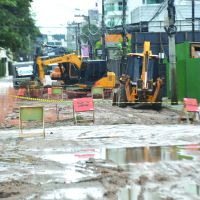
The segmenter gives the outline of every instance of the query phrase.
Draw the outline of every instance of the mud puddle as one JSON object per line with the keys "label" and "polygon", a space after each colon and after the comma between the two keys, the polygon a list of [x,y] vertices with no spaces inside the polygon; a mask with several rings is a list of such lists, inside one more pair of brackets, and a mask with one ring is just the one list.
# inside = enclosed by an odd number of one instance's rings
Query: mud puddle
{"label": "mud puddle", "polygon": [[101,199],[103,198],[102,194],[102,190],[101,188],[93,187],[88,187],[86,188],[76,188],[60,189],[56,190],[52,192],[53,191],[45,192],[47,193],[42,196],[41,195],[41,199],[60,199],[69,199],[69,196],[71,200],[86,199],[89,197],[95,199]]}
{"label": "mud puddle", "polygon": [[[4,144],[0,150],[0,197],[10,199],[33,199],[37,198],[42,199],[109,199],[129,200],[142,199],[154,200],[167,199],[172,187],[179,196],[180,188],[184,192],[182,196],[194,194],[199,195],[199,187],[197,183],[185,177],[179,180],[173,179],[181,175],[182,170],[185,170],[184,174],[191,169],[191,165],[186,161],[198,161],[200,156],[199,144],[176,146],[154,146],[122,148],[93,148],[89,145],[79,146],[78,143],[72,147],[63,142],[59,143],[55,140],[38,140],[38,145],[29,143],[33,139],[20,140],[16,138],[11,139],[4,137]],[[173,182],[176,183],[179,192],[177,192]],[[54,145],[50,145],[50,141],[54,141]],[[196,169],[196,165],[192,166]],[[199,174],[199,171],[194,172]],[[163,190],[162,185],[165,185]],[[183,169],[178,168],[185,167]]]}
{"label": "mud puddle", "polygon": [[[57,154],[61,149],[57,152],[48,150],[46,154],[40,158],[62,163],[60,164],[75,165],[70,169],[66,170],[65,176],[65,180],[69,182],[79,182],[83,180],[83,182],[89,178],[96,178],[98,174],[94,174],[92,170],[89,169],[82,171],[83,163],[91,159],[100,160],[113,161],[110,163],[104,163],[104,167],[111,168],[116,164],[122,168],[129,174],[129,179],[135,180],[135,173],[132,167],[138,163],[155,163],[165,161],[170,162],[170,161],[193,160],[197,159],[200,155],[199,144],[192,144],[194,145],[174,146],[148,147],[124,148],[108,148],[94,149],[90,148],[86,149],[82,148],[78,149],[69,149],[65,150],[65,153]],[[140,179],[138,185],[138,179],[135,183],[130,184],[125,187],[119,189],[115,199],[124,200],[136,200],[140,199],[153,200],[160,200],[168,198],[169,192],[158,191],[154,189],[158,187],[151,183],[150,189],[146,190],[143,185],[140,185]],[[88,197],[95,199],[104,199],[103,193],[104,190],[96,185],[96,187],[89,186],[85,188],[72,188],[58,189],[53,191],[46,192],[42,197],[42,199],[64,199],[68,197],[71,199],[88,199]],[[189,196],[194,195],[200,196],[200,189],[198,185],[194,183],[186,181],[182,181],[182,188],[187,192]],[[160,177],[161,180],[164,177]],[[114,162],[115,164],[111,164]]]}
{"label": "mud puddle", "polygon": [[[142,199],[147,200],[158,200],[169,199],[166,194],[162,194],[160,191],[160,194],[151,190],[148,191],[148,190],[145,191],[143,187],[135,184],[132,185],[125,188],[120,189],[119,193],[118,194],[118,199],[121,200],[138,200]],[[191,198],[192,199],[192,195],[195,195],[200,197],[200,187],[196,184],[192,184],[184,183],[184,187],[183,185],[184,190],[188,192],[188,196],[191,196]],[[190,199],[190,198],[179,198],[182,199]],[[180,199],[175,197],[171,199]]]}
{"label": "mud puddle", "polygon": [[[63,155],[49,154],[44,156],[43,158],[52,160],[57,162],[70,164],[89,159],[90,158],[110,160],[118,165],[124,169],[124,170],[129,172],[129,177],[134,176],[134,172],[132,169],[132,164],[148,162],[157,163],[155,162],[166,161],[191,160],[199,159],[198,158],[200,155],[200,148],[199,144],[194,144],[192,145],[178,146],[144,147],[130,148],[92,149],[81,149],[72,153],[68,152],[68,155]],[[160,200],[165,199],[167,195],[155,191],[149,190],[145,191],[142,185],[135,184],[131,184],[123,188],[121,188],[117,194],[117,199],[122,200],[136,200],[140,199],[155,200]],[[76,194],[79,194],[78,198],[74,197],[74,199],[82,199],[87,193],[83,193],[85,189],[76,188],[76,189],[59,190],[44,196],[44,199],[51,197],[62,199],[61,196],[67,197],[71,192],[76,191]],[[183,188],[188,194],[200,196],[200,187],[196,184],[185,182],[183,182]],[[87,192],[90,191],[90,192],[95,190],[96,197],[101,198],[102,193],[101,189],[97,190],[97,188],[87,188]],[[76,173],[71,172],[71,176],[68,175],[68,178],[72,176],[75,181],[75,177],[79,179],[82,177]],[[94,200],[96,198],[93,196]]]}
{"label": "mud puddle", "polygon": [[189,144],[191,145],[169,146],[155,146],[151,147],[117,148],[99,148],[101,149],[93,148],[84,148],[62,149],[46,149],[41,158],[44,159],[50,160],[64,164],[71,164],[76,163],[81,161],[85,161],[91,158],[96,159],[112,160],[115,163],[119,165],[125,169],[127,169],[127,165],[132,163],[151,162],[168,161],[185,160],[189,160],[198,159],[200,155],[200,144]]}

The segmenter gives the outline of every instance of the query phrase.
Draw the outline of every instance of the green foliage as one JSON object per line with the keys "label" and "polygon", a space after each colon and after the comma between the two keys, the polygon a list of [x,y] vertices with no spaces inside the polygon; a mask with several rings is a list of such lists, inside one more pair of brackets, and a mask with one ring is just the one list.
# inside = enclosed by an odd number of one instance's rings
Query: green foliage
{"label": "green foliage", "polygon": [[1,18],[0,25],[0,46],[4,48],[11,49],[11,50],[16,58],[20,56],[21,54],[25,54],[30,52],[33,51],[33,45],[36,38],[40,33],[38,28],[35,25],[35,23],[31,15],[30,10],[32,0],[0,0],[0,20]]}
{"label": "green foliage", "polygon": [[95,49],[101,49],[102,48],[102,44],[101,41],[97,41],[95,45]]}
{"label": "green foliage", "polygon": [[127,49],[127,53],[132,53],[132,48],[131,39],[129,39],[128,42]]}
{"label": "green foliage", "polygon": [[0,5],[11,6],[16,7],[16,0],[0,0]]}
{"label": "green foliage", "polygon": [[83,25],[81,32],[81,39],[84,43],[88,43],[92,45],[92,46],[96,46],[95,45],[98,40],[100,40],[101,35],[100,32],[100,31],[96,25],[92,24],[91,23],[90,28],[88,24],[84,26]]}
{"label": "green foliage", "polygon": [[[131,39],[128,39],[127,46],[127,53],[132,53],[132,48]],[[121,43],[123,43],[121,38],[120,43],[122,45],[119,45],[119,49],[120,47],[121,49],[123,44]]]}
{"label": "green foliage", "polygon": [[67,50],[70,54],[75,52],[74,51],[74,50],[69,48]]}

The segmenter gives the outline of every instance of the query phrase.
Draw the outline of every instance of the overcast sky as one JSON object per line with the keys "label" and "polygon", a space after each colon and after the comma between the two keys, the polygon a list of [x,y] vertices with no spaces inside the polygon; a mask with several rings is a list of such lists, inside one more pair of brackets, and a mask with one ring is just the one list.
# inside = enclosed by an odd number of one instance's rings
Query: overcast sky
{"label": "overcast sky", "polygon": [[[82,14],[87,15],[87,10],[90,9],[95,8],[96,2],[98,3],[98,7],[99,11],[101,9],[100,0],[33,0],[32,7],[32,13],[33,11],[35,17],[34,18],[36,21],[36,25],[41,27],[40,29],[42,33],[50,34],[59,33],[66,33],[66,27],[68,22],[77,21],[82,19],[78,18],[74,19],[74,14]],[[77,11],[76,9],[80,9],[82,11]]]}

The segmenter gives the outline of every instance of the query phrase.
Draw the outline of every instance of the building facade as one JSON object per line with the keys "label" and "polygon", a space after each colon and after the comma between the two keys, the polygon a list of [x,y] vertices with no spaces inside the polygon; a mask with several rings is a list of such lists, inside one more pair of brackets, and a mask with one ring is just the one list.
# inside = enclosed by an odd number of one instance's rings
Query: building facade
{"label": "building facade", "polygon": [[71,22],[73,23],[68,23],[67,28],[67,38],[66,36],[67,43],[67,47],[69,50],[73,50],[77,52],[78,52],[78,49],[80,49],[81,37],[80,39],[81,31],[82,27],[88,24],[89,25],[93,24],[97,26],[98,28],[101,24],[100,21],[100,17],[99,12],[97,8],[93,9],[90,9],[86,15],[80,13],[75,16],[79,18],[80,19],[76,19],[78,20]]}
{"label": "building facade", "polygon": [[88,16],[90,20],[90,23],[93,24],[97,25],[98,27],[100,25],[99,12],[97,9],[91,9],[89,10],[88,11]]}
{"label": "building facade", "polygon": [[74,51],[77,51],[78,47],[77,44],[78,46],[77,42],[78,28],[78,24],[74,22],[70,23],[68,23],[67,28],[67,36],[66,41],[67,39],[67,48]]}
{"label": "building facade", "polygon": [[123,1],[121,0],[104,0],[105,19],[105,23],[107,27],[112,27],[121,25],[122,20],[123,6]]}
{"label": "building facade", "polygon": [[[147,22],[148,24],[148,32],[164,32],[164,25],[166,25],[168,16],[167,9],[167,5],[168,1],[164,0],[127,0],[126,5],[126,24],[133,24]],[[176,16],[176,21],[177,31],[190,31],[192,26],[191,20],[192,16],[192,5],[191,0],[175,0]],[[123,0],[104,0],[105,8],[105,21],[107,27],[111,27],[120,26],[122,23]],[[200,11],[199,13],[200,5],[200,1],[195,1],[195,30],[200,30]]]}
{"label": "building facade", "polygon": [[[142,0],[138,6],[133,9],[130,13],[131,21],[131,23],[138,23],[147,22],[148,24],[148,31],[151,32],[164,32],[164,26],[167,25],[168,21],[168,10],[167,12],[168,1],[160,0]],[[192,28],[191,17],[192,19],[192,5],[191,1],[185,0],[175,0],[176,17],[175,15],[176,21],[177,31],[190,31]],[[195,24],[195,30],[200,30],[200,21],[199,23],[200,16],[200,12],[197,11],[200,9],[200,3],[197,1],[195,1],[195,19],[196,17]]]}

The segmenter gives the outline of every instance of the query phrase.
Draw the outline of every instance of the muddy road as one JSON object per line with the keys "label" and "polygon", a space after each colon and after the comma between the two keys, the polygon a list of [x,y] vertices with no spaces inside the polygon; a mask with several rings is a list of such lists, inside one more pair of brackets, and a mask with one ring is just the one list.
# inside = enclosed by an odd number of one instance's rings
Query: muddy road
{"label": "muddy road", "polygon": [[[0,134],[0,198],[5,199],[37,199],[98,200],[161,200],[182,199],[187,200],[200,199],[200,153],[199,149],[200,137],[200,123],[190,124],[178,124],[178,119],[180,112],[178,106],[173,108],[166,103],[161,111],[145,110],[136,110],[129,107],[125,108],[113,107],[110,99],[100,100],[95,100],[95,123],[76,125],[73,122],[73,114],[70,101],[64,104],[56,104],[38,101],[33,101],[7,98],[2,101],[4,112],[1,119]],[[22,105],[43,105],[45,110],[45,137],[39,136],[20,138],[18,126],[19,120],[19,107]],[[28,131],[33,132],[39,128],[39,124],[32,124],[25,125]],[[4,84],[4,88],[10,85],[10,79],[0,81],[0,85]],[[56,115],[56,108],[59,112]]]}
{"label": "muddy road", "polygon": [[200,139],[199,127],[188,125],[183,126],[149,125],[99,125],[94,126],[68,126],[56,128],[46,128],[46,137],[35,137],[20,139],[16,130],[5,130],[0,132],[1,137],[0,160],[0,197],[7,199],[116,199],[126,200],[145,199],[151,200],[160,199],[199,199],[200,168],[199,157],[200,156],[199,147],[197,143]]}

